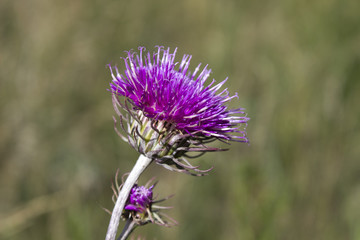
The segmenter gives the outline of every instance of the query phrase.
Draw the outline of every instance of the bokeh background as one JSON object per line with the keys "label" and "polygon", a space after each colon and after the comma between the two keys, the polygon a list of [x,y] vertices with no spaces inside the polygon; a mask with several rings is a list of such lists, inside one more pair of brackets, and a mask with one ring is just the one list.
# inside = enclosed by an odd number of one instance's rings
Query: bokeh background
{"label": "bokeh background", "polygon": [[238,92],[239,98],[230,105],[245,107],[251,120],[248,126],[248,135],[251,145],[233,143],[228,152],[208,154],[194,161],[204,168],[215,166],[210,175],[201,178],[170,172],[157,165],[151,166],[139,180],[142,184],[155,175],[160,181],[156,188],[158,196],[177,195],[165,203],[175,207],[166,213],[176,219],[180,225],[171,228],[149,225],[136,229],[133,235],[154,239],[242,239],[246,240],[277,239],[360,239],[360,110],[360,1],[322,0],[305,1],[187,0],[183,1],[109,0],[60,0],[1,0],[0,5],[0,239],[104,239],[110,217],[102,208],[112,209],[110,186],[117,169],[124,173],[131,169],[138,155],[114,133],[112,117],[114,113],[108,88],[111,78],[106,63],[117,64],[122,67],[120,57],[125,55],[124,51],[142,46],[153,52],[155,45],[178,47],[178,62],[183,54],[193,54],[192,69],[200,62],[210,65],[213,71],[211,77],[219,81],[229,77],[227,84],[231,94]]}

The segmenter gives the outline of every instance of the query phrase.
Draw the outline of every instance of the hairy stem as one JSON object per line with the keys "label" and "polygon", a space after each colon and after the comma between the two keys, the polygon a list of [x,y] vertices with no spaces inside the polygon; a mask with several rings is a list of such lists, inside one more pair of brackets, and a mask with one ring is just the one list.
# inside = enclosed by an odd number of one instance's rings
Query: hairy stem
{"label": "hairy stem", "polygon": [[122,187],[114,207],[112,213],[112,214],[108,228],[106,238],[104,239],[109,240],[115,240],[120,218],[127,199],[129,195],[131,189],[138,179],[141,174],[147,167],[151,162],[153,160],[143,155],[140,155],[136,163],[127,178],[123,186]]}

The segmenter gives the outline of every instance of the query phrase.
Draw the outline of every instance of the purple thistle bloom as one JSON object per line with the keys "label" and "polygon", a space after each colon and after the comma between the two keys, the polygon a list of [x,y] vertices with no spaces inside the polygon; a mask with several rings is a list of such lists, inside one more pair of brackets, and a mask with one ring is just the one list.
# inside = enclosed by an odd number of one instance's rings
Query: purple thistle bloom
{"label": "purple thistle bloom", "polygon": [[[224,149],[206,147],[205,144],[215,140],[248,142],[245,129],[248,119],[243,108],[229,109],[226,104],[233,98],[238,98],[237,94],[231,97],[226,89],[220,90],[227,79],[215,85],[215,79],[206,85],[205,83],[212,71],[206,66],[200,71],[200,63],[192,73],[189,69],[191,55],[184,55],[180,64],[175,61],[176,49],[172,54],[169,48],[158,47],[155,53],[145,53],[145,48],[139,46],[139,54],[131,51],[127,52],[127,57],[123,58],[125,65],[125,71],[121,74],[116,66],[110,68],[112,76],[111,90],[113,94],[113,102],[115,110],[120,117],[122,129],[126,132],[127,137],[121,136],[141,153],[151,158],[156,159],[158,163],[168,167],[173,164],[177,167],[173,170],[187,171],[186,169],[197,170],[181,157],[188,152],[198,152],[219,151]],[[125,99],[124,103],[120,102],[119,95]],[[120,109],[124,110],[127,114],[121,113]],[[127,129],[124,125],[123,121],[127,122]]]}
{"label": "purple thistle bloom", "polygon": [[176,50],[171,54],[169,48],[165,51],[162,47],[158,47],[158,51],[151,56],[149,52],[143,57],[144,48],[140,47],[140,55],[136,55],[129,50],[128,57],[124,59],[126,68],[124,75],[120,74],[116,66],[116,77],[112,71],[113,81],[111,88],[113,92],[119,95],[124,96],[130,100],[136,109],[141,110],[145,116],[152,119],[161,120],[175,124],[177,129],[192,135],[197,135],[201,134],[210,137],[216,137],[228,140],[234,140],[235,137],[247,142],[245,135],[239,136],[231,135],[235,132],[238,132],[238,124],[247,122],[248,118],[241,116],[235,116],[235,114],[244,114],[243,109],[235,109],[229,110],[224,104],[238,95],[230,96],[226,89],[216,95],[216,93],[226,81],[226,80],[212,87],[214,80],[207,86],[204,85],[211,72],[206,66],[196,78],[196,74],[200,71],[200,63],[193,73],[189,72],[189,67],[191,56],[185,54],[177,71],[175,68],[178,63],[174,63]]}
{"label": "purple thistle bloom", "polygon": [[149,208],[152,202],[153,193],[152,190],[155,186],[153,185],[149,188],[144,187],[146,186],[141,186],[139,187],[136,183],[131,190],[128,203],[125,207],[126,210],[135,211],[142,213],[146,212],[146,209]]}
{"label": "purple thistle bloom", "polygon": [[[160,225],[170,227],[176,225],[177,223],[176,221],[162,212],[161,210],[165,210],[173,207],[161,206],[156,204],[162,202],[173,196],[170,196],[156,201],[153,197],[153,190],[156,184],[157,183],[151,184],[155,178],[151,178],[144,186],[139,186],[136,184],[132,187],[123,211],[121,217],[125,220],[130,220],[134,221],[138,225],[143,225],[151,222]],[[115,176],[115,183],[112,184],[113,196],[112,200],[115,203],[118,196],[124,184],[119,185],[118,180],[119,169]],[[122,178],[122,181],[124,181],[125,174]],[[107,212],[112,213],[110,211],[106,210]]]}

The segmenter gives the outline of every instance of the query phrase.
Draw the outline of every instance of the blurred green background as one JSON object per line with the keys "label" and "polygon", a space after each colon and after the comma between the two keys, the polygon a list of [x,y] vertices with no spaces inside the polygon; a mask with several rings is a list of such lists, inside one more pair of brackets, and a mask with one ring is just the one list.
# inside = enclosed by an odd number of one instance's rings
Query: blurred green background
{"label": "blurred green background", "polygon": [[157,165],[151,166],[139,181],[144,184],[151,176],[157,176],[160,181],[155,190],[160,198],[175,193],[175,197],[165,203],[175,208],[165,212],[178,221],[180,225],[171,228],[149,225],[136,229],[133,236],[142,236],[148,239],[337,239],[360,239],[360,110],[360,1],[354,0],[274,1],[216,0],[152,1],[91,0],[87,1],[53,0],[2,0],[0,4],[0,239],[104,239],[110,217],[101,207],[112,209],[110,186],[117,168],[123,173],[128,172],[139,155],[113,132],[113,111],[110,94],[107,90],[111,77],[105,64],[117,64],[123,69],[120,57],[125,55],[124,51],[142,46],[153,52],[155,45],[178,47],[178,62],[184,53],[193,55],[192,70],[201,62],[209,65],[213,71],[211,77],[219,81],[229,77],[227,84],[231,94],[238,93],[240,98],[230,104],[234,107],[241,106],[246,108],[251,119],[247,128],[251,145],[233,143],[228,152],[208,154],[192,162],[201,164],[202,168],[215,167],[210,175],[201,178],[170,172]]}

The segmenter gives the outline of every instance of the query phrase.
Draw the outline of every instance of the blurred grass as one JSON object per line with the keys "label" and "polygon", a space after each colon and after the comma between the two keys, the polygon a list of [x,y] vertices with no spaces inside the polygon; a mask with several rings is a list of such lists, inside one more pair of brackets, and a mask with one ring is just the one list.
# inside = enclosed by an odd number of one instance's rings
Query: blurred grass
{"label": "blurred grass", "polygon": [[137,229],[135,234],[154,239],[360,239],[360,147],[359,120],[360,82],[360,2],[355,0],[275,1],[160,1],[95,1],[4,0],[0,2],[0,233],[0,239],[104,239],[109,217],[101,207],[112,208],[110,184],[118,167],[123,173],[130,170],[138,154],[117,137],[113,130],[111,99],[107,90],[110,77],[106,63],[121,63],[119,57],[124,55],[123,51],[142,45],[151,51],[156,44],[179,48],[179,54],[193,54],[193,68],[199,62],[208,63],[213,70],[212,77],[219,81],[229,76],[228,85],[231,93],[239,92],[239,102],[233,101],[232,106],[245,106],[251,118],[248,128],[250,146],[233,143],[229,152],[208,154],[198,160],[204,168],[215,165],[209,177],[197,178],[171,173],[158,166],[152,166],[141,180],[157,175],[160,181],[156,189],[160,196],[177,195],[167,203],[176,207],[167,213],[179,221],[180,225],[169,229],[150,225]]}

